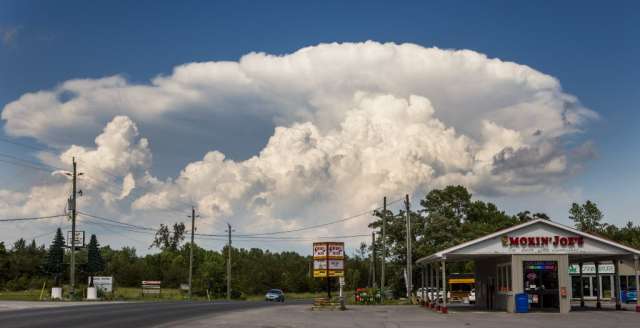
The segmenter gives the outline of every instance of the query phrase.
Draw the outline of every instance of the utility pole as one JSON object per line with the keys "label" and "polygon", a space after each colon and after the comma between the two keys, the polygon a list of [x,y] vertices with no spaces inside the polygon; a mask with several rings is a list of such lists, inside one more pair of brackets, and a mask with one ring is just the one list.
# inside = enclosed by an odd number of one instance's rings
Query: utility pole
{"label": "utility pole", "polygon": [[188,283],[189,287],[188,294],[188,299],[191,300],[192,292],[192,285],[193,263],[193,254],[194,244],[195,222],[195,218],[200,217],[195,215],[195,209],[192,205],[191,220],[192,218],[191,231],[191,240],[190,249],[189,270],[189,274]]}
{"label": "utility pole", "polygon": [[[77,176],[83,173],[77,174],[77,164],[74,156],[72,159],[73,170],[72,175],[72,192],[70,208],[71,212],[72,228],[71,247],[70,270],[70,277],[71,297],[73,298],[75,294],[75,249],[76,223],[77,211],[76,209],[77,201],[76,197],[77,193]],[[68,175],[70,173],[65,173]]]}
{"label": "utility pole", "polygon": [[411,300],[412,284],[412,247],[411,243],[412,239],[411,229],[410,210],[409,196],[408,193],[405,197],[406,215],[406,230],[407,248],[406,263],[406,267],[407,275],[406,273],[407,283],[407,298]]}
{"label": "utility pole", "polygon": [[383,200],[383,204],[382,227],[382,242],[381,240],[382,248],[381,273],[381,280],[380,284],[381,292],[381,299],[384,300],[385,294],[385,283],[386,285],[385,277],[385,273],[386,251],[386,199],[386,195]]}
{"label": "utility pole", "polygon": [[231,300],[231,256],[232,252],[231,250],[232,244],[232,240],[231,236],[232,232],[232,228],[230,224],[228,223],[227,222],[228,228],[228,251],[227,272],[227,300]]}
{"label": "utility pole", "polygon": [[376,279],[375,270],[376,272],[375,265],[375,232],[372,232],[371,257],[370,255],[371,262],[370,267],[370,275],[369,280],[370,282],[370,286],[374,288],[376,287]]}

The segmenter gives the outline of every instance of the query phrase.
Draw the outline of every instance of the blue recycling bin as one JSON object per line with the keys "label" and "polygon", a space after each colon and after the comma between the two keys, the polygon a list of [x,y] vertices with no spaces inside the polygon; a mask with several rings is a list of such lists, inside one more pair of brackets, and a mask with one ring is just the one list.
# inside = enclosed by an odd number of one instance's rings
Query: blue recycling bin
{"label": "blue recycling bin", "polygon": [[529,298],[528,294],[524,293],[519,293],[515,295],[515,303],[516,313],[528,313],[529,309]]}

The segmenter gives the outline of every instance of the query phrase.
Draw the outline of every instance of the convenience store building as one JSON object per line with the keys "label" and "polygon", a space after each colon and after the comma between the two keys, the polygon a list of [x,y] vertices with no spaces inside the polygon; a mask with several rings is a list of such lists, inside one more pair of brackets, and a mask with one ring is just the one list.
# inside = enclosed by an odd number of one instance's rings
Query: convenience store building
{"label": "convenience store building", "polygon": [[[595,307],[600,307],[603,299],[615,301],[617,310],[621,308],[620,292],[623,286],[627,289],[636,289],[640,282],[640,251],[630,247],[547,220],[539,219],[514,226],[450,248],[417,260],[416,264],[422,271],[422,285],[432,292],[440,290],[441,300],[432,306],[446,314],[448,308],[447,291],[447,264],[452,262],[473,261],[475,265],[475,282],[476,308],[490,310],[504,310],[508,312],[516,312],[515,294],[527,294],[531,310],[569,313],[572,299],[582,307],[585,300],[595,300]],[[635,307],[640,312],[640,306]]]}

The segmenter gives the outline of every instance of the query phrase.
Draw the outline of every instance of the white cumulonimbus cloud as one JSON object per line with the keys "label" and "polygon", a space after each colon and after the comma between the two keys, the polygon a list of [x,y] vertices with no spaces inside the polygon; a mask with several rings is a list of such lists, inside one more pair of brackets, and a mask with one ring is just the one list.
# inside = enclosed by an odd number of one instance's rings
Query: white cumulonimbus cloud
{"label": "white cumulonimbus cloud", "polygon": [[[277,227],[297,227],[369,209],[384,196],[394,197],[459,183],[480,194],[492,196],[540,191],[556,185],[581,167],[586,155],[593,152],[590,143],[575,146],[577,151],[570,150],[577,136],[598,114],[582,106],[575,97],[564,92],[556,79],[521,64],[492,59],[474,51],[427,48],[412,44],[366,43],[321,44],[281,56],[258,53],[245,54],[238,62],[202,62],[177,66],[171,75],[155,77],[150,84],[129,84],[122,76],[68,81],[51,90],[29,93],[6,105],[1,115],[9,135],[31,137],[65,150],[59,159],[67,163],[72,154],[96,167],[96,172],[109,172],[117,177],[119,188],[99,197],[104,206],[130,206],[135,213],[173,208],[186,202],[195,202],[211,226],[225,220],[240,224],[248,231],[273,230]],[[164,180],[152,177],[151,149],[164,147],[155,141],[170,138],[180,144],[207,143],[207,134],[197,128],[191,133],[184,126],[206,126],[207,122],[224,122],[237,115],[257,121],[269,118],[275,132],[258,152],[244,160],[227,158],[219,149],[210,149],[201,160],[187,164],[175,178]],[[85,139],[107,124],[103,134],[96,139],[96,150],[71,145],[70,140]],[[361,223],[330,228],[323,232],[357,231]],[[232,130],[216,137],[219,142],[235,138]],[[150,142],[138,137],[138,125]],[[101,175],[99,180],[115,178]],[[11,196],[20,202],[23,196]]]}

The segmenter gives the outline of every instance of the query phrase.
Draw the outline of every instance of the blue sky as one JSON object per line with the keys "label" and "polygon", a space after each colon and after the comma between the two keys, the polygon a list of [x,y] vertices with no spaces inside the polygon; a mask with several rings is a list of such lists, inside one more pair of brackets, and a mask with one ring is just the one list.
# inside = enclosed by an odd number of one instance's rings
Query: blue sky
{"label": "blue sky", "polygon": [[[640,4],[636,1],[417,1],[313,1],[231,1],[227,2],[195,1],[176,3],[153,1],[3,1],[0,5],[0,28],[4,35],[0,49],[0,106],[4,106],[26,93],[50,89],[69,79],[98,78],[120,74],[130,83],[146,83],[155,76],[170,74],[175,66],[192,62],[235,61],[247,53],[289,54],[303,47],[332,42],[357,42],[369,40],[398,43],[411,42],[422,46],[449,49],[468,49],[499,59],[525,65],[559,79],[564,92],[576,96],[582,105],[598,113],[600,118],[590,123],[574,140],[593,141],[599,156],[586,162],[584,169],[560,184],[576,196],[575,201],[595,200],[605,212],[608,221],[620,223],[629,219],[639,220],[635,207],[640,181],[636,168],[640,167],[639,140],[640,114],[636,108],[640,98]],[[154,155],[154,173],[162,178],[176,176],[183,166],[201,158],[208,149],[221,149],[230,159],[243,160],[257,153],[273,133],[273,127],[268,124],[250,125],[232,141],[183,147],[170,153]],[[37,182],[37,178],[4,164],[0,169],[4,186],[22,190]],[[511,211],[540,203],[536,195],[491,198]],[[23,148],[0,143],[1,151],[27,157]],[[544,209],[561,221],[566,219],[567,203],[564,209],[557,207]],[[30,138],[11,138],[23,143],[44,146]],[[0,133],[6,136],[5,121],[0,121]],[[92,137],[78,142],[85,145],[91,143]],[[238,116],[231,118],[239,122],[248,118]]]}

